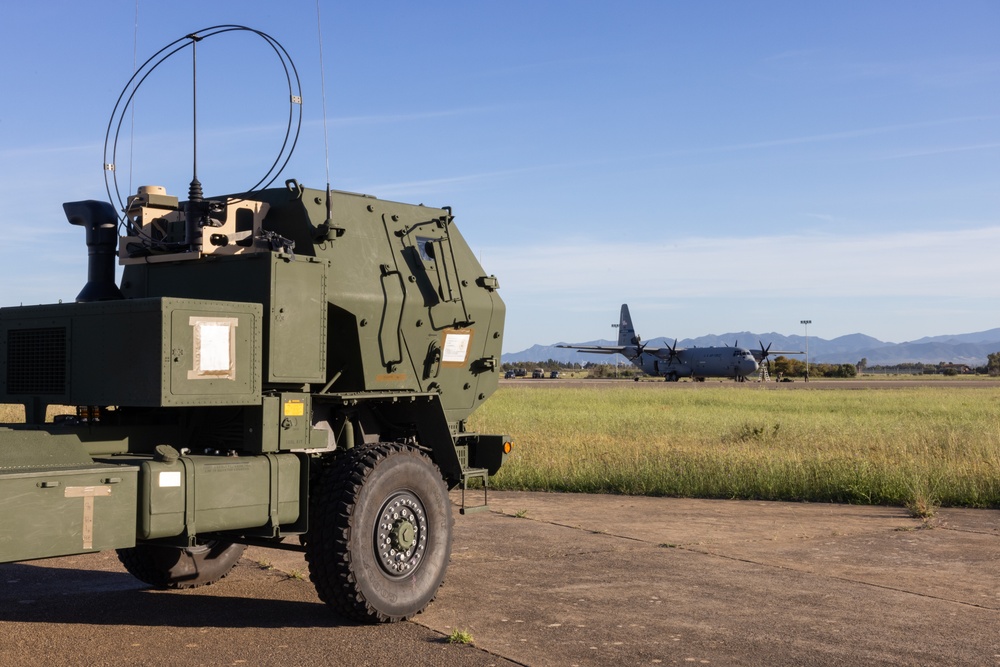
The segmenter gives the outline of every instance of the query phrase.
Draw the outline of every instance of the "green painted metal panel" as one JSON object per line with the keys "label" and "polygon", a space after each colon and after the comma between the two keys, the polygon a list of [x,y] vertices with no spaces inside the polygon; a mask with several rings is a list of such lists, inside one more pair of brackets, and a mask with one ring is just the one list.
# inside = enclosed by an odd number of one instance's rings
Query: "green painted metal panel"
{"label": "green painted metal panel", "polygon": [[273,382],[326,382],[326,326],[327,304],[325,266],[319,262],[293,261],[286,256],[273,255],[271,277],[271,296],[269,302],[268,372],[267,380]]}
{"label": "green painted metal panel", "polygon": [[163,324],[170,329],[164,333],[169,341],[169,375],[163,372],[162,405],[234,405],[259,403],[260,381],[259,353],[260,337],[260,308],[254,304],[233,304],[222,307],[220,303],[170,299],[170,321]]}
{"label": "green painted metal panel", "polygon": [[[0,308],[0,344],[8,348],[8,362],[0,377],[0,402],[31,404],[35,399],[47,404],[140,406],[249,405],[260,403],[260,373],[261,307],[256,304],[172,298],[147,298],[86,303]],[[10,352],[12,343],[16,350],[12,361]],[[46,370],[39,375],[39,364]]]}
{"label": "green painted metal panel", "polygon": [[281,415],[279,425],[279,437],[280,449],[285,450],[304,449],[310,446],[309,438],[312,427],[312,414],[311,395],[304,393],[290,393],[286,392],[280,396],[281,404]]}
{"label": "green painted metal panel", "polygon": [[288,525],[296,522],[300,515],[302,460],[294,454],[269,454],[242,457],[208,456],[186,456],[173,461],[146,460],[141,463],[139,503],[138,508],[139,537],[145,540],[218,531],[262,528],[270,525],[273,517],[277,524]]}
{"label": "green painted metal panel", "polygon": [[135,546],[136,468],[132,466],[101,465],[92,463],[88,465],[24,467],[20,469],[0,469],[0,514],[3,518],[3,529],[0,533],[0,563],[98,551]]}
{"label": "green painted metal panel", "polygon": [[264,314],[261,348],[262,376],[265,382],[286,383],[325,382],[327,369],[326,354],[327,299],[326,288],[326,263],[316,258],[268,252],[207,259],[203,261],[185,261],[125,266],[122,291],[131,299],[165,296],[260,304]]}

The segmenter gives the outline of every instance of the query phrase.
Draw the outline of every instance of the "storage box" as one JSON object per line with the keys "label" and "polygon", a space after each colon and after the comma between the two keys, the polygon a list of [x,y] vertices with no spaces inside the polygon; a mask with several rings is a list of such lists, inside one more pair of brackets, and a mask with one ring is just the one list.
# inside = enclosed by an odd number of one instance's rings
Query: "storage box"
{"label": "storage box", "polygon": [[236,457],[216,456],[186,456],[173,461],[145,461],[141,463],[139,513],[139,538],[152,539],[218,531],[290,526],[300,519],[300,502],[304,494],[303,481],[305,468],[298,456],[293,454],[265,454],[257,456]]}
{"label": "storage box", "polygon": [[90,463],[64,466],[24,467],[17,469],[0,469],[0,563],[132,547],[136,544],[136,516],[137,466]]}

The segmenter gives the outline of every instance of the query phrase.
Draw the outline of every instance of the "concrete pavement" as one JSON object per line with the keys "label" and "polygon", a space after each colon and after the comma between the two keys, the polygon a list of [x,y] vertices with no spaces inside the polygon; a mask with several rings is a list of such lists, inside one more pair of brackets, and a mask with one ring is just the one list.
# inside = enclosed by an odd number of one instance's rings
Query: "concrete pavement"
{"label": "concrete pavement", "polygon": [[[1000,664],[1000,512],[942,509],[927,525],[898,508],[758,502],[511,493],[493,495],[494,514],[477,529],[478,517],[460,518],[449,585],[419,621],[433,628],[465,621],[481,646],[516,661],[534,665],[611,664],[830,665],[834,664],[977,665]],[[479,600],[454,589],[479,588]]]}
{"label": "concrete pavement", "polygon": [[[302,554],[252,548],[229,577],[210,587],[181,592],[150,592],[122,571],[112,553],[0,566],[0,664],[104,664],[378,665],[402,662],[413,665],[872,665],[1000,665],[1000,511],[943,509],[929,523],[910,518],[902,508],[508,492],[491,494],[492,512],[456,517],[453,555],[445,585],[434,603],[411,623],[374,627],[350,625],[331,615],[315,598]],[[450,646],[442,640],[455,628],[471,632],[475,646]]]}

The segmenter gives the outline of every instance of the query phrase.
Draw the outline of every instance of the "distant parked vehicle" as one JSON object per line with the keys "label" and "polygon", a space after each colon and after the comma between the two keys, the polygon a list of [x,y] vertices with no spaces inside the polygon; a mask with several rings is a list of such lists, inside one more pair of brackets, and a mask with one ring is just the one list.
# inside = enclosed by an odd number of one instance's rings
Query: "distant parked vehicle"
{"label": "distant parked vehicle", "polygon": [[526,369],[522,368],[518,368],[514,370],[516,378],[517,377],[526,377],[527,373]]}
{"label": "distant parked vehicle", "polygon": [[544,378],[544,371],[541,369],[535,369],[532,373],[532,378],[535,379],[539,379]]}
{"label": "distant parked vehicle", "polygon": [[549,377],[552,379],[557,379],[561,376],[560,375],[559,371],[551,371]]}
{"label": "distant parked vehicle", "polygon": [[507,370],[504,376],[505,379],[511,379],[515,377],[516,375],[515,371],[511,370]]}

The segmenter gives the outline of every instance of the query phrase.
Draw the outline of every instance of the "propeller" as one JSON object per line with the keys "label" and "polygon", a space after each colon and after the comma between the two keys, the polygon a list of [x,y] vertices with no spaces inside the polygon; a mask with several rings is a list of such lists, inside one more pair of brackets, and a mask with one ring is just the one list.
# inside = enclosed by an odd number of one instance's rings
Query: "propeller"
{"label": "propeller", "polygon": [[763,344],[759,339],[759,343],[761,348],[761,363],[766,363],[768,371],[770,371],[770,363],[768,360],[770,346],[774,343],[769,343],[766,349]]}
{"label": "propeller", "polygon": [[644,349],[648,343],[644,344],[641,341],[641,337],[637,335],[632,339],[636,349],[636,358],[640,357],[643,353]]}
{"label": "propeller", "polygon": [[678,358],[678,354],[676,350],[677,344],[677,339],[675,339],[673,346],[669,346],[668,348],[670,352],[668,359],[668,366],[672,364],[675,359]]}

